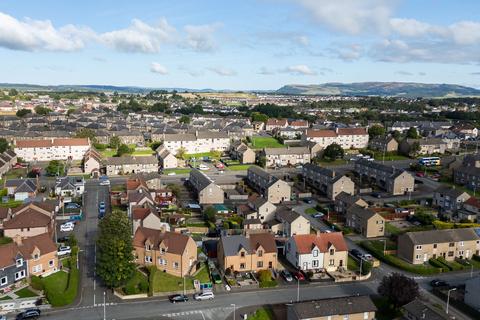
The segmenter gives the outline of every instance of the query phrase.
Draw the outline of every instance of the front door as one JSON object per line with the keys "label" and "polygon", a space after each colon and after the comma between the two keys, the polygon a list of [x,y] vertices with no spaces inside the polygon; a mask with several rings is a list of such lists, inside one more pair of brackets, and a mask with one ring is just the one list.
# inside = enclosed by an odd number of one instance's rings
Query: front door
{"label": "front door", "polygon": [[426,253],[425,252],[423,261],[426,262],[428,259],[428,254]]}
{"label": "front door", "polygon": [[466,250],[465,252],[465,256],[467,260],[468,259],[470,255],[470,250]]}
{"label": "front door", "polygon": [[303,265],[302,269],[305,270],[309,269],[308,268],[308,262],[304,262]]}

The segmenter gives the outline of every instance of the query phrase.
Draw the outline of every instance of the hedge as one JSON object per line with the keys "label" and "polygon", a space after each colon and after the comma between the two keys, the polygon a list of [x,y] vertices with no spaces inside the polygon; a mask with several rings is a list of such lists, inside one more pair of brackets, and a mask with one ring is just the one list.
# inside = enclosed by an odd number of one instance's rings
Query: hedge
{"label": "hedge", "polygon": [[42,290],[44,290],[44,286],[41,278],[37,276],[33,275],[30,279],[30,284],[33,289],[41,291]]}
{"label": "hedge", "polygon": [[429,262],[433,267],[439,268],[443,271],[442,272],[446,271],[447,267],[436,259],[431,258],[430,257]]}
{"label": "hedge", "polygon": [[464,268],[462,265],[455,261],[447,261],[442,257],[438,257],[437,260],[447,266],[450,271],[456,271],[463,270]]}
{"label": "hedge", "polygon": [[475,254],[472,256],[473,261],[474,260],[480,262],[480,256]]}
{"label": "hedge", "polygon": [[385,255],[380,251],[378,250],[367,241],[363,241],[359,244],[371,253],[375,257],[381,261],[382,261],[393,266],[412,273],[424,275],[428,275],[440,273],[443,270],[440,268],[438,268],[421,265],[414,265],[407,262],[395,256],[391,255]]}

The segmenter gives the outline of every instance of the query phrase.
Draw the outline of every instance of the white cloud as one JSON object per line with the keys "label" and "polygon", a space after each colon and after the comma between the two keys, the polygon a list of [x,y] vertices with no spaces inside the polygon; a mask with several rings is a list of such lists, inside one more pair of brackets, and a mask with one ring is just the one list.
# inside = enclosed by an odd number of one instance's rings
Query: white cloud
{"label": "white cloud", "polygon": [[312,16],[314,20],[332,29],[350,34],[359,34],[368,31],[375,30],[383,33],[388,31],[389,25],[389,19],[397,1],[382,0],[295,0],[307,10]]}
{"label": "white cloud", "polygon": [[451,33],[453,40],[458,44],[462,45],[466,45],[479,44],[480,42],[480,22],[465,21],[461,21],[456,23],[449,26],[448,29]]}
{"label": "white cloud", "polygon": [[168,73],[168,72],[167,68],[162,65],[161,64],[156,62],[152,62],[150,66],[150,70],[151,72],[163,75],[167,75]]}
{"label": "white cloud", "polygon": [[0,12],[0,46],[13,50],[32,51],[75,51],[84,48],[85,44],[85,39],[90,38],[95,34],[90,29],[71,25],[67,25],[57,29],[53,25],[50,20],[33,20],[26,17],[22,22],[7,14]]}
{"label": "white cloud", "polygon": [[261,67],[259,71],[256,73],[263,75],[272,75],[276,73],[275,70],[270,69],[266,67]]}
{"label": "white cloud", "polygon": [[390,21],[390,26],[392,31],[397,33],[402,36],[410,37],[414,37],[423,36],[433,31],[431,25],[414,19],[392,18]]}
{"label": "white cloud", "polygon": [[308,75],[310,76],[317,75],[317,73],[311,69],[311,68],[306,65],[295,65],[287,67],[284,69],[280,70],[280,72],[288,73],[296,75]]}
{"label": "white cloud", "polygon": [[300,35],[302,36],[296,36],[294,39],[295,42],[303,46],[308,46],[310,45],[310,41],[308,37],[304,35]]}
{"label": "white cloud", "polygon": [[196,51],[203,51],[201,52],[209,51],[213,51],[217,46],[215,41],[213,35],[216,30],[222,26],[219,22],[214,24],[200,25],[185,25],[184,29],[186,33],[185,45],[190,48]]}
{"label": "white cloud", "polygon": [[413,76],[413,73],[412,73],[408,71],[402,70],[398,70],[400,71],[396,71],[395,74],[399,75],[408,76]]}
{"label": "white cloud", "polygon": [[223,76],[234,76],[237,74],[236,71],[233,70],[228,68],[220,67],[211,67],[206,69],[218,75]]}
{"label": "white cloud", "polygon": [[166,19],[162,19],[155,25],[150,25],[138,19],[133,19],[131,25],[127,28],[104,33],[99,36],[100,41],[109,46],[119,51],[127,52],[158,53],[160,50],[162,45],[172,41],[175,33],[175,28],[169,25]]}

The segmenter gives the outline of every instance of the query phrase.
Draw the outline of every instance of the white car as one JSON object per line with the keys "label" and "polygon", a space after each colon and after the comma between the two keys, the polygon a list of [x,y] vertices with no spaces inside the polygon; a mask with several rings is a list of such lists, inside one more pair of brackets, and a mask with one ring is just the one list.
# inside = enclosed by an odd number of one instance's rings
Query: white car
{"label": "white car", "polygon": [[214,299],[214,295],[212,291],[203,291],[205,292],[195,294],[194,297],[195,300],[199,301],[206,300],[210,300]]}
{"label": "white car", "polygon": [[71,254],[71,248],[68,246],[63,246],[59,247],[59,248],[57,252],[57,255],[60,256]]}
{"label": "white car", "polygon": [[69,223],[65,223],[67,224],[62,224],[60,227],[60,231],[63,232],[69,232],[74,230],[74,225]]}
{"label": "white car", "polygon": [[171,176],[177,175],[176,174],[176,172],[171,172],[166,175]]}

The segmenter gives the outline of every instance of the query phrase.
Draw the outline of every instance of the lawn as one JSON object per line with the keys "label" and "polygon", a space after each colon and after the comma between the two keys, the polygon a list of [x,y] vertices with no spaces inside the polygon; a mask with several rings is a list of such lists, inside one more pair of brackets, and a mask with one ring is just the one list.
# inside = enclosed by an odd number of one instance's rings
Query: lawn
{"label": "lawn", "polygon": [[204,152],[204,153],[186,154],[182,157],[186,160],[192,159],[193,158],[197,159],[205,157],[209,157],[211,159],[220,159],[220,156],[217,156],[211,152]]}
{"label": "lawn", "polygon": [[347,266],[348,270],[353,271],[358,271],[359,269],[359,265],[357,261],[350,256],[348,256],[348,262]]}
{"label": "lawn", "polygon": [[252,137],[251,140],[251,144],[252,148],[256,149],[269,148],[282,148],[286,147],[282,144],[276,139],[272,137]]}
{"label": "lawn", "polygon": [[104,158],[113,157],[114,157],[114,156],[117,152],[116,150],[107,148],[107,149],[100,151],[100,153]]}
{"label": "lawn", "polygon": [[173,172],[176,174],[188,174],[193,169],[189,168],[178,168],[174,169],[167,169],[163,170],[163,174],[166,175]]}
{"label": "lawn", "polygon": [[136,150],[131,154],[134,156],[151,156],[153,153],[154,152],[150,149],[146,149],[142,150]]}
{"label": "lawn", "polygon": [[0,245],[11,243],[13,240],[11,238],[7,237],[0,237]]}
{"label": "lawn", "polygon": [[[156,270],[153,279],[153,292],[160,292],[183,291],[183,278],[174,276],[160,270]],[[202,266],[193,277],[186,277],[185,282],[185,289],[189,290],[193,289],[193,280],[196,279],[200,281],[200,283],[207,283],[211,282],[207,266],[203,264]]]}
{"label": "lawn", "polygon": [[12,169],[6,173],[5,177],[7,180],[10,179],[15,179],[28,176],[27,175],[27,169],[25,168],[21,168],[17,169]]}
{"label": "lawn", "polygon": [[68,277],[69,277],[68,273],[63,271],[59,271],[49,276],[43,278],[43,284],[46,292],[47,298],[53,306],[58,306],[62,305],[61,302],[63,294],[67,288],[68,282]]}
{"label": "lawn", "polygon": [[252,316],[248,317],[249,320],[271,320],[275,319],[273,312],[272,313],[271,309],[264,307],[262,307],[258,309],[257,310]]}
{"label": "lawn", "polygon": [[141,272],[137,270],[136,270],[133,276],[125,285],[122,289],[125,294],[130,295],[143,293],[147,293],[149,288],[148,279],[146,275]]}
{"label": "lawn", "polygon": [[70,258],[68,257],[66,258],[64,258],[59,261],[61,261],[61,265],[66,268],[70,268]]}
{"label": "lawn", "polygon": [[200,281],[200,283],[207,283],[211,282],[209,273],[208,269],[206,265],[204,265],[196,272],[198,273],[194,274],[194,278]]}
{"label": "lawn", "polygon": [[4,296],[0,298],[0,301],[11,300],[13,299],[9,296]]}
{"label": "lawn", "polygon": [[384,157],[382,152],[374,152],[373,156],[375,160],[382,161],[382,160],[389,161],[404,160],[409,159],[411,159],[407,157],[402,155],[396,154],[390,154],[386,153]]}
{"label": "lawn", "polygon": [[26,287],[14,292],[19,298],[24,298],[37,297],[38,295],[33,292],[27,287]]}
{"label": "lawn", "polygon": [[405,231],[403,231],[399,228],[398,228],[391,224],[387,222],[385,226],[387,233],[388,233],[392,235],[399,235],[403,233]]}
{"label": "lawn", "polygon": [[308,214],[313,215],[311,214],[316,214],[318,212],[316,208],[312,207],[310,208],[305,209],[305,213]]}
{"label": "lawn", "polygon": [[226,167],[227,170],[234,171],[241,171],[248,170],[251,166],[255,166],[252,164],[240,164],[236,165],[230,165]]}

